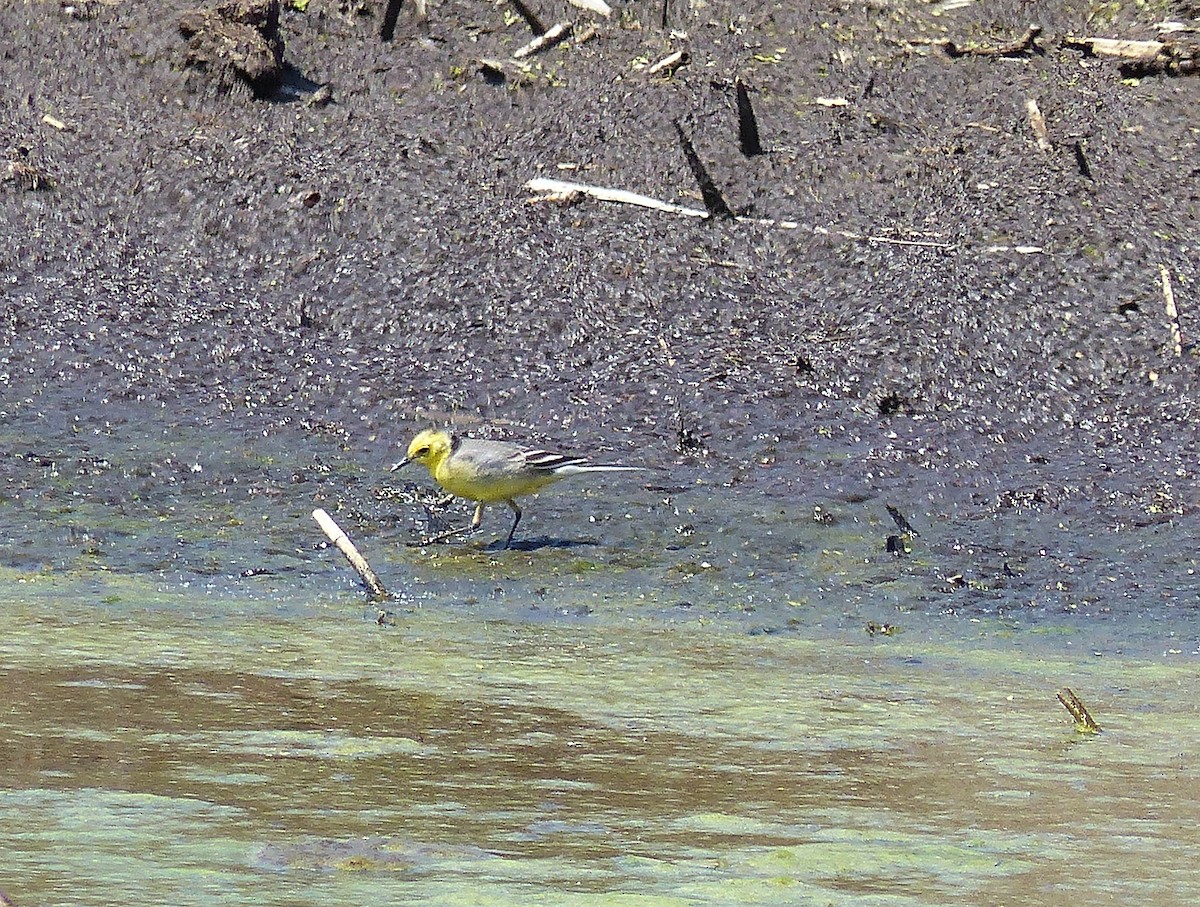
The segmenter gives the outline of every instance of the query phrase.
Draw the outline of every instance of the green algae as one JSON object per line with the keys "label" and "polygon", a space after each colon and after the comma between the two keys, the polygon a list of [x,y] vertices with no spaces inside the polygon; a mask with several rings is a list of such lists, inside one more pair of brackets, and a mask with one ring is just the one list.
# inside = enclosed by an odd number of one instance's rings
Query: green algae
{"label": "green algae", "polygon": [[277,758],[359,759],[393,755],[432,754],[433,748],[408,738],[391,736],[358,737],[327,731],[277,730],[223,732],[208,734],[150,734],[143,737],[143,743],[167,745],[176,750],[192,748],[208,751],[218,748],[234,754],[267,756]]}
{"label": "green algae", "polygon": [[[13,856],[25,902],[55,903],[62,872],[73,878],[71,904],[111,903],[120,879],[138,883],[122,893],[125,903],[288,903],[301,888],[338,902],[524,904],[817,903],[947,904],[1054,900],[1033,878],[1074,879],[1075,891],[1128,892],[1133,865],[1155,868],[1136,888],[1143,902],[1177,891],[1197,836],[1185,814],[1194,783],[1197,718],[1188,663],[1127,658],[1073,660],[978,624],[972,648],[956,640],[747,636],[694,621],[672,626],[637,620],[595,625],[462,621],[434,611],[404,611],[396,629],[375,627],[355,600],[310,602],[302,619],[280,619],[272,608],[120,578],[121,598],[144,606],[95,607],[79,590],[105,591],[88,578],[32,574],[13,584],[0,612],[0,674],[12,704],[0,720],[0,760],[14,767],[0,801],[0,848]],[[1065,681],[1086,692],[1106,732],[1078,747],[1052,692]],[[403,894],[385,880],[404,879]]]}

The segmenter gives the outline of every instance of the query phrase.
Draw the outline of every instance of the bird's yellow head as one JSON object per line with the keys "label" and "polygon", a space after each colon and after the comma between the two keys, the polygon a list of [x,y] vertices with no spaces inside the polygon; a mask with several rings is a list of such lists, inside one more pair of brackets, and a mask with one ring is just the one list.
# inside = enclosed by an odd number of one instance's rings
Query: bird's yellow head
{"label": "bird's yellow head", "polygon": [[414,462],[425,464],[432,473],[453,451],[456,442],[451,434],[443,430],[435,429],[426,429],[417,434],[410,443],[404,459],[392,467],[393,471]]}

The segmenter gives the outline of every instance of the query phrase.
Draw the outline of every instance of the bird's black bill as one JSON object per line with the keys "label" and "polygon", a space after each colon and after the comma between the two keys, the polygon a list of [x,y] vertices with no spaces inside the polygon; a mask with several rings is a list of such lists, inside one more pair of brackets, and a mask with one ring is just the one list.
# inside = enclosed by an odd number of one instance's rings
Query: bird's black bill
{"label": "bird's black bill", "polygon": [[413,461],[407,457],[394,464],[390,467],[390,471],[396,471],[402,468]]}

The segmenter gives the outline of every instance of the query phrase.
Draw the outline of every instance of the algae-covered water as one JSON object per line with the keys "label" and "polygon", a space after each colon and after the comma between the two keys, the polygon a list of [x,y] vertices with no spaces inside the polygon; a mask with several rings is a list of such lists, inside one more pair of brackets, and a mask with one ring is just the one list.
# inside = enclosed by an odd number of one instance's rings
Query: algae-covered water
{"label": "algae-covered water", "polygon": [[[528,505],[528,534],[514,551],[495,551],[507,514],[491,514],[481,538],[456,547],[406,548],[431,516],[411,496],[419,474],[394,481],[359,451],[301,452],[284,437],[222,436],[153,421],[103,432],[9,430],[1,518],[8,549],[0,580],[0,887],[19,905],[297,904],[649,905],[670,904],[1181,904],[1200,898],[1194,798],[1200,730],[1194,621],[1151,595],[1120,608],[1032,608],[995,579],[942,576],[936,526],[909,540],[905,558],[882,552],[888,517],[877,499],[816,498],[838,520],[813,519],[814,499],[791,499],[743,484],[619,480],[543,494]],[[396,593],[382,618],[307,515],[314,505],[333,509]],[[1078,692],[1104,730],[1082,735],[1054,697],[1065,685]],[[995,608],[954,599],[959,589],[1000,598]],[[1174,600],[1186,590],[1189,565],[1176,558]]]}
{"label": "algae-covered water", "polygon": [[[0,722],[6,788],[0,793],[0,837],[6,886],[27,904],[332,903],[610,904],[941,903],[1187,903],[1200,893],[1193,857],[1200,840],[1194,817],[1198,723],[1194,660],[1070,658],[1041,654],[1022,640],[988,638],[979,624],[970,645],[895,637],[883,641],[785,638],[645,621],[552,625],[464,619],[445,613],[409,613],[392,629],[364,620],[355,598],[321,599],[290,616],[244,602],[229,608],[185,592],[169,605],[148,588],[147,607],[108,609],[68,582],[7,576],[0,649],[6,703]],[[1085,695],[1105,731],[1080,736],[1053,697],[1066,681]]]}

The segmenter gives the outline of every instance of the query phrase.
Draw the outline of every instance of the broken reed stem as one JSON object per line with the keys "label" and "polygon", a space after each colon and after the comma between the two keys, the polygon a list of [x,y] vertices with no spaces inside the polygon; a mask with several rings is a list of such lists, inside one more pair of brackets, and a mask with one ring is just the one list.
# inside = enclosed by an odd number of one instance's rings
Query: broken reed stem
{"label": "broken reed stem", "polygon": [[1160,56],[1166,47],[1164,42],[1152,40],[1133,40],[1102,38],[1078,38],[1068,35],[1061,40],[1064,47],[1077,48],[1095,56],[1112,56],[1131,61],[1142,62],[1151,62]]}
{"label": "broken reed stem", "polygon": [[[388,0],[384,13],[381,26],[380,37],[383,42],[392,42],[394,37],[400,11],[404,0]],[[427,0],[413,0],[414,18],[418,24],[426,24],[428,16]]]}
{"label": "broken reed stem", "polygon": [[379,578],[345,533],[323,509],[318,508],[311,514],[329,540],[333,543],[357,572],[364,583],[377,598],[388,598],[388,592]]}
{"label": "broken reed stem", "polygon": [[1026,111],[1039,148],[1044,152],[1052,151],[1053,147],[1049,139],[1046,122],[1036,99],[1031,98],[1026,100]]}
{"label": "broken reed stem", "polygon": [[380,35],[381,40],[385,42],[391,42],[394,38],[395,30],[403,0],[388,0],[383,16]]}
{"label": "broken reed stem", "polygon": [[571,33],[573,26],[571,22],[565,21],[556,24],[549,29],[541,33],[528,43],[515,51],[512,55],[513,59],[521,59],[557,45],[567,38]]}
{"label": "broken reed stem", "polygon": [[1065,688],[1057,693],[1057,698],[1073,717],[1078,731],[1088,733],[1099,733],[1101,729],[1082,702],[1070,688]]}
{"label": "broken reed stem", "polygon": [[1120,66],[1121,73],[1128,77],[1142,77],[1164,73],[1173,76],[1191,75],[1200,72],[1200,55],[1193,40],[1133,40],[1102,38],[1080,38],[1068,35],[1061,39],[1062,46],[1079,49],[1092,56],[1114,57],[1124,61]]}
{"label": "broken reed stem", "polygon": [[602,201],[633,205],[689,217],[702,218],[709,216],[706,211],[663,201],[641,194],[625,190],[607,188],[568,181],[546,178],[535,178],[527,182],[525,188],[542,196],[532,201],[549,200],[557,200],[574,195],[582,195]]}
{"label": "broken reed stem", "polygon": [[1170,271],[1165,265],[1159,265],[1166,312],[1170,326],[1173,351],[1177,357],[1182,356],[1183,347],[1180,323],[1172,286]]}
{"label": "broken reed stem", "polygon": [[654,77],[661,76],[665,79],[669,79],[680,67],[690,63],[690,54],[683,50],[679,50],[672,53],[647,67],[645,71],[648,76]]}
{"label": "broken reed stem", "polygon": [[757,121],[752,105],[747,86],[741,79],[737,79],[735,83],[739,128],[739,139],[740,149],[744,156],[751,157],[763,154],[763,149],[761,144]]}

